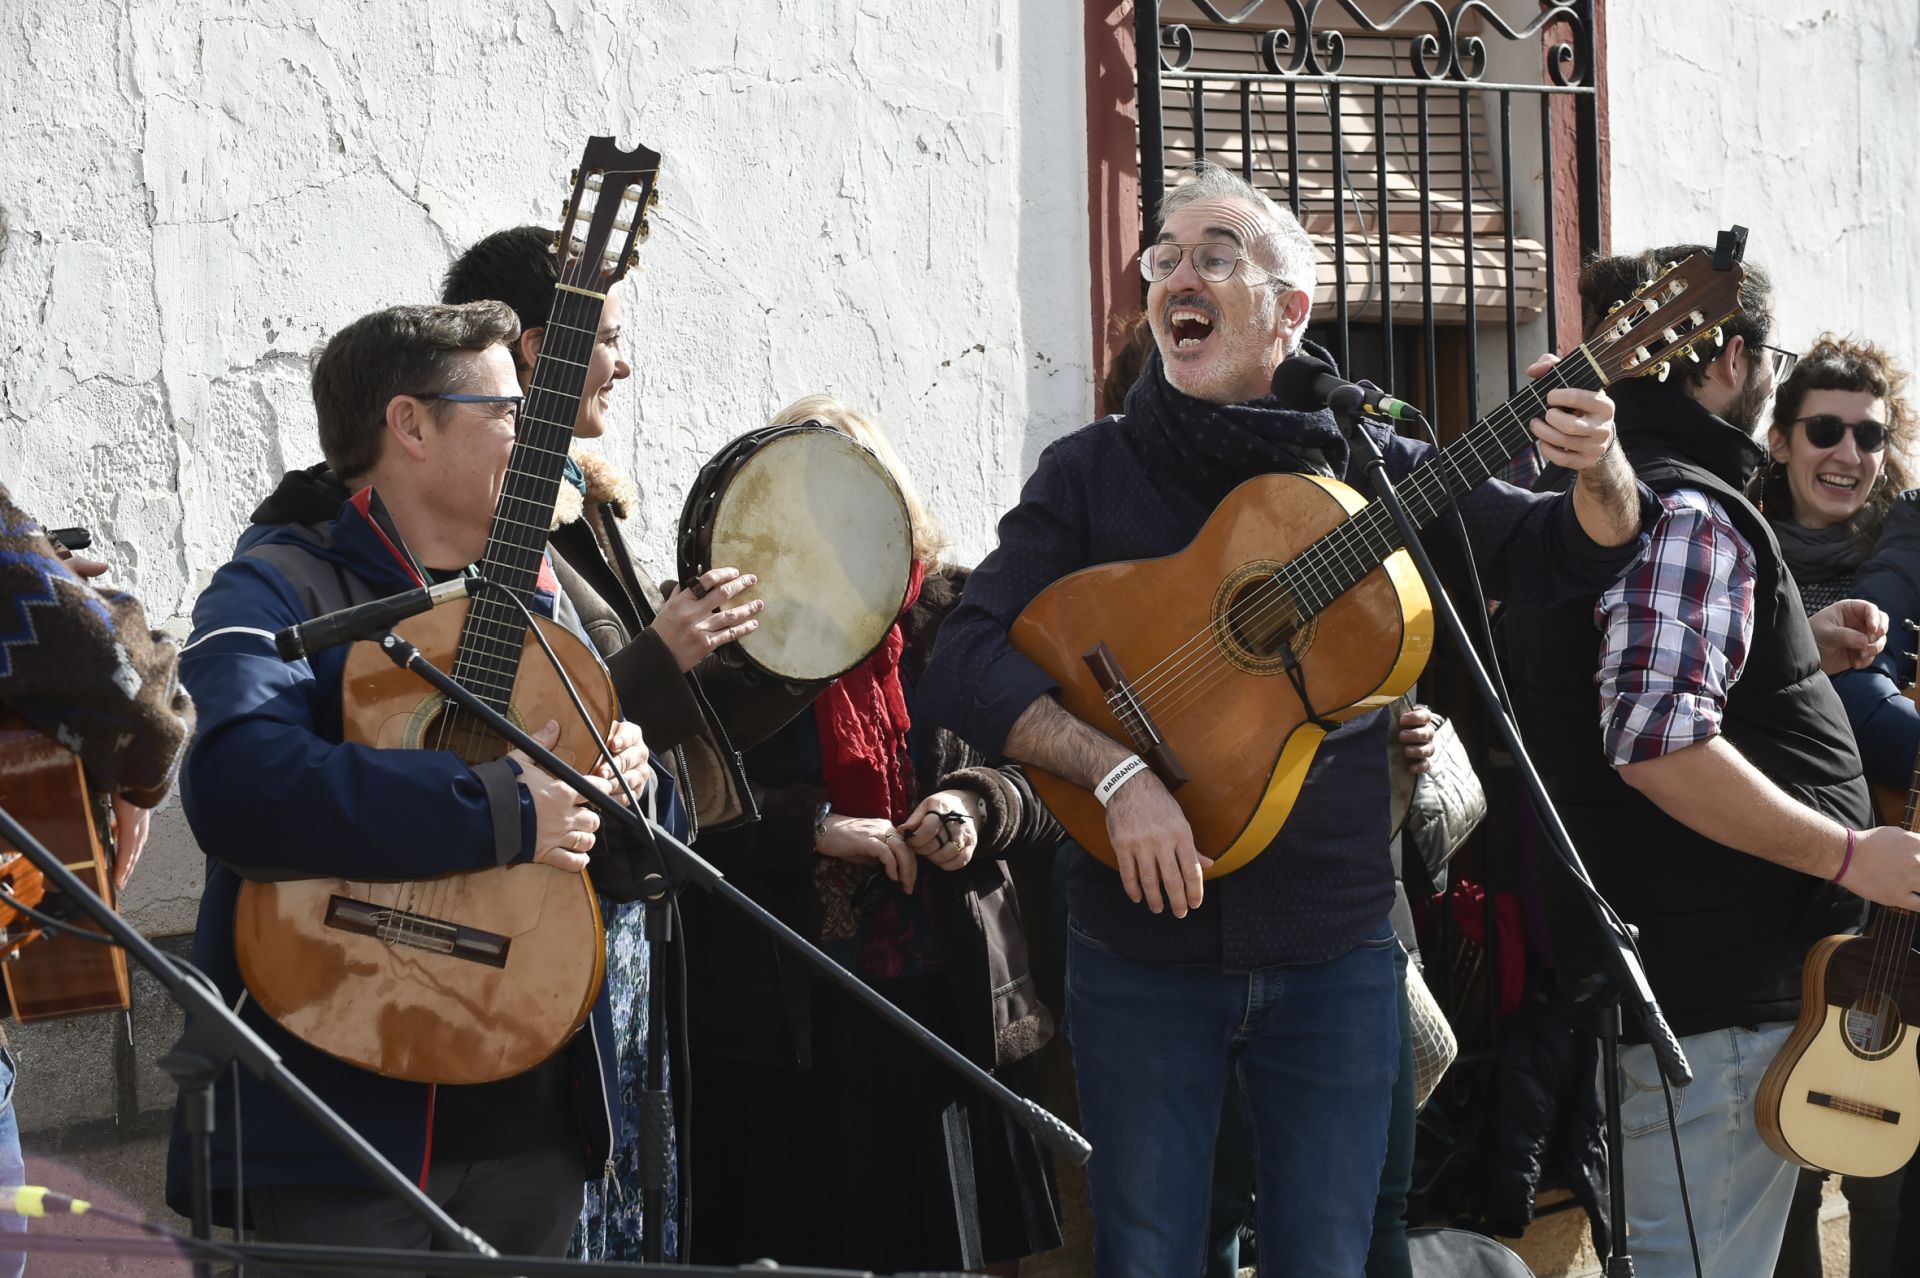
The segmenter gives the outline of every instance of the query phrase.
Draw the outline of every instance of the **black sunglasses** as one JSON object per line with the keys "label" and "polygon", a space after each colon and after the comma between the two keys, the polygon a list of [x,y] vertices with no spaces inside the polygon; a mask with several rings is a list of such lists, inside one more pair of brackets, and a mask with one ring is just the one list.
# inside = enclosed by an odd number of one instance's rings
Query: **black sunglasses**
{"label": "black sunglasses", "polygon": [[1865,453],[1880,452],[1886,445],[1889,435],[1889,427],[1884,423],[1870,419],[1848,422],[1834,415],[1822,414],[1797,419],[1793,424],[1805,424],[1807,440],[1817,448],[1830,448],[1838,445],[1847,431],[1851,430],[1858,448]]}

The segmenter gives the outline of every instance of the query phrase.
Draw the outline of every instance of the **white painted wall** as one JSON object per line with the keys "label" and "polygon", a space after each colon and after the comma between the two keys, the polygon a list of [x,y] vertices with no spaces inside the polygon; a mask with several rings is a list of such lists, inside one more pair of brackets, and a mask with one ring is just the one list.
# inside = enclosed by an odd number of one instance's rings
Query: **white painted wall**
{"label": "white painted wall", "polygon": [[[1042,0],[723,0],[656,6],[609,0],[508,0],[487,6],[435,0],[6,0],[0,21],[0,478],[46,523],[90,525],[98,552],[159,620],[178,621],[281,471],[319,459],[306,380],[308,351],[344,321],[386,304],[431,299],[452,253],[495,228],[555,218],[585,136],[609,132],[663,152],[663,197],[637,282],[624,286],[635,378],[618,388],[610,452],[641,483],[640,546],[664,575],[685,486],[717,447],[802,393],[825,389],[877,412],[953,537],[959,559],[977,559],[1042,445],[1086,420],[1090,399],[1081,8]],[[177,811],[166,814],[127,904],[152,931],[190,927],[198,864]]]}
{"label": "white painted wall", "polygon": [[1750,257],[1769,270],[1776,284],[1777,344],[1801,350],[1823,330],[1834,329],[1879,341],[1910,369],[1920,364],[1920,240],[1911,216],[1920,190],[1920,5],[1912,0],[1769,0],[1764,4],[1653,5],[1623,2],[1608,4],[1613,245],[1623,251],[1684,240],[1711,243],[1714,231],[1735,222],[1751,227]]}

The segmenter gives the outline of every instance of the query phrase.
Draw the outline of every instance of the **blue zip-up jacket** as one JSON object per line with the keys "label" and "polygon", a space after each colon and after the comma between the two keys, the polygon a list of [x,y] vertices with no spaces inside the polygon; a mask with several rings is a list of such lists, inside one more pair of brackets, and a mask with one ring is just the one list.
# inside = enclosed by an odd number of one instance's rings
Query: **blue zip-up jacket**
{"label": "blue zip-up jacket", "polygon": [[[387,596],[423,583],[371,490],[362,490],[325,526],[254,525],[240,540],[237,557],[221,568],[195,605],[193,634],[181,658],[181,680],[201,706],[201,718],[181,776],[182,804],[207,861],[192,961],[215,981],[231,1006],[244,994],[233,942],[232,920],[239,887],[246,876],[283,877],[289,872],[386,879],[426,877],[531,859],[536,821],[531,800],[504,759],[472,768],[451,753],[342,744],[341,680],[347,645],[288,664],[274,652],[273,632],[309,618],[310,595],[269,560],[290,549],[316,560],[326,608],[344,606],[351,581],[362,598]],[[380,1077],[323,1054],[283,1031],[247,999],[240,1014],[308,1085],[410,1179],[423,1180],[430,1153],[432,1087]],[[357,1185],[369,1183],[353,1163],[273,1089],[242,1071],[243,1155],[246,1184]],[[563,1051],[579,1105],[584,1179],[602,1175],[608,1163],[617,1105],[609,1003],[603,989],[588,1025]],[[168,1160],[167,1202],[185,1214],[190,1198],[186,1143],[177,1119]],[[216,1191],[233,1184],[232,1134],[223,1120],[212,1149]],[[660,819],[673,828],[678,796],[656,765]],[[535,611],[555,616],[556,591],[536,592]],[[217,1115],[230,1114],[231,1078],[222,1075]],[[231,1194],[215,1193],[217,1223],[226,1224]],[[496,807],[513,817],[496,823]]]}

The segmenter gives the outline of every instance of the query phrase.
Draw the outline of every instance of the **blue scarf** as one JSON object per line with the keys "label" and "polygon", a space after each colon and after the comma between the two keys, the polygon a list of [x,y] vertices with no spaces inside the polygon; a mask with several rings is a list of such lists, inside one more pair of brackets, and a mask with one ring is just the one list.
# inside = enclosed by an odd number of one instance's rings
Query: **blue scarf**
{"label": "blue scarf", "polygon": [[[1152,350],[1140,377],[1126,397],[1123,427],[1147,455],[1172,459],[1169,473],[1211,507],[1251,476],[1267,472],[1312,473],[1343,479],[1348,465],[1348,443],[1330,413],[1323,409],[1305,411],[1284,406],[1270,395],[1244,402],[1220,405],[1187,395],[1168,382],[1158,348]],[[1302,348],[1331,364],[1331,355],[1309,343]]]}

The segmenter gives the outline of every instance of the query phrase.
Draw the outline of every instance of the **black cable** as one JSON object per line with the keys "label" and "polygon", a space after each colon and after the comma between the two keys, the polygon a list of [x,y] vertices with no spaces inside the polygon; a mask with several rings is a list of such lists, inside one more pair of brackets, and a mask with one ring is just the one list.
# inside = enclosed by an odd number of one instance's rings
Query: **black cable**
{"label": "black cable", "polygon": [[679,989],[677,1016],[679,1035],[680,1090],[679,1163],[680,1172],[677,1202],[679,1218],[679,1262],[685,1265],[691,1255],[692,1220],[693,1079],[689,1007],[690,989],[690,964],[687,952],[687,936],[681,910],[679,894],[676,890],[669,895],[676,938],[675,947]]}
{"label": "black cable", "polygon": [[1494,642],[1485,604],[1487,597],[1477,569],[1477,561],[1457,498],[1456,488],[1461,479],[1457,460],[1443,449],[1433,426],[1416,412],[1411,416],[1424,430],[1442,468],[1446,509],[1451,517],[1450,524],[1464,561],[1473,597],[1479,603],[1472,611],[1475,618],[1475,638],[1503,709],[1510,718],[1513,714],[1510,696],[1499,664],[1495,658]]}
{"label": "black cable", "polygon": [[43,930],[55,934],[109,946],[118,944],[105,933],[91,931],[55,918],[19,901],[7,886],[0,885],[0,902],[25,917],[41,925]]}
{"label": "black cable", "polygon": [[[509,589],[484,577],[476,577],[471,584],[483,589],[491,589],[511,600],[527,621],[528,629],[538,643],[565,690],[577,715],[591,734],[600,753],[626,797],[629,808],[638,815],[642,810],[639,800],[618,765],[568,673],[527,604]],[[683,1068],[685,1116],[682,1121],[678,1204],[682,1255],[687,1253],[691,1219],[687,1204],[691,1198],[690,1152],[691,1072]],[[682,995],[678,1015],[682,1035],[682,1058],[690,1054],[685,1050],[688,1019],[686,1000],[688,985],[684,933],[681,929],[678,890],[665,857],[658,857],[660,870],[671,906]],[[649,984],[654,980],[651,948],[649,952]],[[666,1048],[670,1062],[673,1054],[670,1038]],[[664,1222],[650,1222],[662,1229]],[[651,1223],[642,1221],[643,1230]]]}
{"label": "black cable", "polygon": [[[43,1204],[57,1214],[92,1215],[168,1241],[182,1248],[243,1266],[247,1263],[244,1255],[225,1245],[208,1240],[198,1239],[158,1223],[49,1190],[44,1193]],[[280,1265],[254,1261],[256,1270],[286,1278],[300,1278],[293,1271]],[[7,1249],[0,1243],[0,1253]]]}
{"label": "black cable", "polygon": [[[1477,563],[1459,505],[1455,482],[1459,477],[1457,462],[1440,444],[1433,426],[1416,412],[1410,416],[1425,431],[1446,474],[1442,484],[1445,505],[1467,569],[1474,597],[1472,609],[1484,654],[1483,662],[1506,715],[1518,725],[1495,651],[1486,608],[1486,596],[1477,571]],[[1696,1278],[1703,1278],[1698,1241],[1679,1139],[1671,1086],[1663,1071],[1658,1071],[1668,1113],[1683,1212],[1686,1219]],[[1585,874],[1573,874],[1573,878],[1583,894],[1597,906],[1604,919],[1616,927],[1644,972],[1646,966],[1637,944],[1637,938]],[[1625,1238],[1614,1240],[1615,1249],[1625,1246]],[[1620,1157],[1623,1151],[1610,1151],[1611,1157]]]}
{"label": "black cable", "polygon": [[[1680,1142],[1676,1109],[1671,1088],[1662,1072],[1661,1080],[1680,1191],[1681,1201],[1686,1222],[1694,1270],[1696,1278],[1703,1278],[1703,1270],[1690,1196],[1688,1191]],[[1625,1239],[1620,1239],[1613,1244],[1615,1248],[1624,1246]]]}

